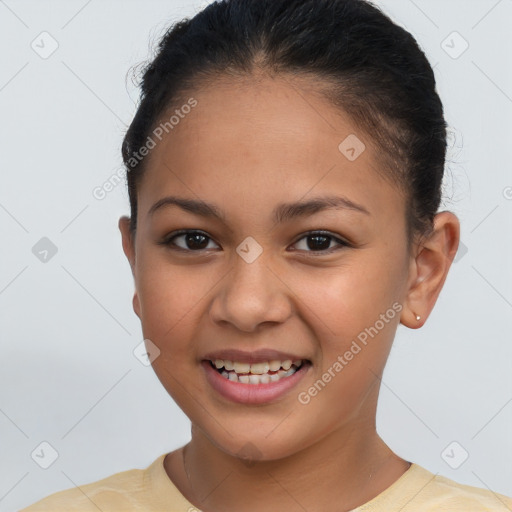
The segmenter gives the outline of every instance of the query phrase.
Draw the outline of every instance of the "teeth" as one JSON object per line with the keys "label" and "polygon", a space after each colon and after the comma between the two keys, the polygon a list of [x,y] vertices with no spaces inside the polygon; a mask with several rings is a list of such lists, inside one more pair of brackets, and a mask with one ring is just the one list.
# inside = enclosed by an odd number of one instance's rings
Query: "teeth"
{"label": "teeth", "polygon": [[220,372],[223,377],[233,382],[240,382],[246,384],[267,384],[272,382],[276,382],[282,378],[291,376],[302,364],[304,360],[274,360],[250,364],[219,359],[216,359],[211,362]]}
{"label": "teeth", "polygon": [[260,376],[259,375],[259,380],[261,384],[267,384],[270,382],[271,378],[272,377],[268,374],[264,374]]}
{"label": "teeth", "polygon": [[251,364],[250,369],[251,373],[254,374],[260,375],[262,374],[266,374],[269,370],[269,364],[268,362],[265,362],[261,363],[255,363]]}
{"label": "teeth", "polygon": [[285,361],[274,360],[250,364],[246,363],[235,362],[228,360],[216,359],[212,361],[216,368],[219,369],[223,368],[227,371],[235,371],[238,373],[245,373],[262,374],[270,372],[268,371],[275,372],[282,368],[286,371],[289,370],[292,365],[299,367],[303,362],[301,359],[292,361],[293,360],[283,360]]}
{"label": "teeth", "polygon": [[239,382],[245,384],[257,385],[258,384],[267,384],[272,382],[276,382],[284,378],[288,377],[292,375],[297,371],[297,367],[292,367],[286,371],[282,369],[275,373],[271,374],[267,373],[259,375],[257,374],[245,374],[239,375],[233,371],[222,371],[221,374],[223,377],[233,382]]}
{"label": "teeth", "polygon": [[281,361],[277,360],[273,360],[269,362],[269,367],[270,371],[277,371],[280,369],[281,365]]}
{"label": "teeth", "polygon": [[249,375],[249,383],[252,384],[258,384],[260,383],[260,379],[259,375],[254,374],[250,374],[252,375]]}
{"label": "teeth", "polygon": [[292,361],[290,360],[286,360],[281,363],[281,367],[286,371],[290,369],[292,365]]}
{"label": "teeth", "polygon": [[234,371],[238,374],[242,374],[249,373],[250,368],[250,364],[248,363],[241,363],[235,362],[234,365]]}

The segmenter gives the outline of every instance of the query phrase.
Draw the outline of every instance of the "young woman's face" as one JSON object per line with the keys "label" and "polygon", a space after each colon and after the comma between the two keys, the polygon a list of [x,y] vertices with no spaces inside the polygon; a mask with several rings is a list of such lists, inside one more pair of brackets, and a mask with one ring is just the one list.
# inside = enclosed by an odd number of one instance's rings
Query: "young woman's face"
{"label": "young woman's face", "polygon": [[[400,318],[400,312],[407,287],[410,258],[406,246],[405,202],[400,192],[374,170],[382,166],[381,156],[352,121],[315,94],[281,80],[266,79],[242,85],[217,85],[190,95],[197,101],[196,107],[182,109],[174,128],[150,152],[147,171],[138,193],[138,217],[133,266],[136,288],[133,307],[141,320],[143,333],[161,351],[151,364],[163,385],[197,427],[224,452],[272,460],[295,453],[330,435],[358,433],[374,428],[376,403],[380,379]],[[184,208],[168,202],[153,210],[154,204],[171,196],[189,205]],[[224,367],[224,377],[209,361]],[[289,361],[298,362],[285,376]],[[193,233],[173,235],[177,230],[188,230]],[[248,377],[249,370],[264,377]],[[126,244],[128,229],[122,229]]]}

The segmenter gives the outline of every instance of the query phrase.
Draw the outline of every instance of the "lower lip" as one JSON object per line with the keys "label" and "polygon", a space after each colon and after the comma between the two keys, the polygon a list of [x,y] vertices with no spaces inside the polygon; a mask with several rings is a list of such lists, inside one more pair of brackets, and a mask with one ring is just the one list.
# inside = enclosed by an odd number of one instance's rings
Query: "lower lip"
{"label": "lower lip", "polygon": [[216,391],[225,398],[234,402],[246,404],[259,404],[270,403],[279,399],[297,385],[307,372],[311,364],[305,363],[292,376],[282,378],[278,381],[265,384],[246,384],[238,382],[233,382],[225,378],[215,369],[214,369],[209,361],[202,361],[201,364],[205,372],[207,381],[212,387]]}

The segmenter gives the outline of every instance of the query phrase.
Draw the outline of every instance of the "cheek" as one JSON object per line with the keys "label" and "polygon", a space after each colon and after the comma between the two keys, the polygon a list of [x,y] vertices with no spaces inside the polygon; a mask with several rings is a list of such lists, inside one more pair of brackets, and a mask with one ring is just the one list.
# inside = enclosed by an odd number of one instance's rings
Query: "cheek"
{"label": "cheek", "polygon": [[320,333],[332,338],[339,336],[342,341],[373,324],[401,297],[397,285],[398,268],[384,265],[376,258],[360,258],[355,261],[331,269],[311,270],[288,276],[287,281],[297,297],[299,308],[302,303],[302,313],[318,328]]}
{"label": "cheek", "polygon": [[362,399],[375,382],[376,376],[380,374],[386,362],[399,322],[401,306],[396,280],[400,273],[400,265],[382,265],[382,258],[374,256],[368,251],[366,255],[358,254],[351,263],[323,273],[305,274],[294,285],[303,308],[301,313],[313,330],[318,343],[316,354],[318,363],[316,379],[324,377],[329,383],[318,402],[335,402],[342,395],[344,403],[339,406],[345,408],[347,413]]}
{"label": "cheek", "polygon": [[201,328],[199,315],[204,303],[214,284],[209,276],[195,268],[183,266],[172,266],[164,262],[147,259],[138,274],[137,291],[141,312],[141,321],[144,338],[149,339],[159,348],[160,354],[153,364],[155,371],[159,374],[170,368],[175,375],[187,369],[193,363],[194,343],[197,338],[196,334]]}
{"label": "cheek", "polygon": [[171,329],[180,319],[194,312],[213,285],[212,275],[200,270],[200,265],[171,265],[159,251],[153,251],[147,250],[148,254],[143,254],[139,261],[139,267],[137,277],[137,293],[140,302],[144,326],[160,332]]}
{"label": "cheek", "polygon": [[[160,352],[152,362],[153,371],[169,394],[188,415],[194,412],[194,402],[190,403],[191,394],[198,397],[201,391],[195,389],[196,383],[190,380],[189,376],[196,364],[194,357],[194,344],[201,326],[198,315],[206,295],[212,287],[207,278],[201,279],[203,273],[192,267],[171,265],[160,257],[148,257],[139,259],[140,268],[137,281],[137,292],[141,308],[141,322],[144,338],[149,339],[157,346]],[[186,381],[186,391],[183,385]]]}

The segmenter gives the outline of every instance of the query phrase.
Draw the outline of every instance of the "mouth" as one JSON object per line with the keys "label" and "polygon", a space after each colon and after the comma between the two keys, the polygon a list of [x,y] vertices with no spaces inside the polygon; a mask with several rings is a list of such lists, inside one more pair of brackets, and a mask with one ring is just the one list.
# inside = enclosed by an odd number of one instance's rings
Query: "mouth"
{"label": "mouth", "polygon": [[241,362],[221,359],[207,360],[213,368],[224,378],[232,382],[255,385],[273,383],[289,377],[302,368],[302,366],[309,361],[300,359],[293,361],[289,359],[281,361],[276,359],[272,360],[252,363]]}
{"label": "mouth", "polygon": [[211,354],[202,359],[201,363],[207,383],[212,391],[231,402],[247,405],[263,405],[273,403],[282,399],[296,388],[309,372],[312,366],[311,360],[305,359],[299,359],[296,355],[280,353],[273,351],[263,351],[251,353],[236,351],[226,351],[222,353]]}

